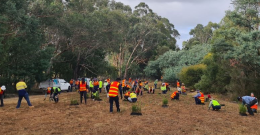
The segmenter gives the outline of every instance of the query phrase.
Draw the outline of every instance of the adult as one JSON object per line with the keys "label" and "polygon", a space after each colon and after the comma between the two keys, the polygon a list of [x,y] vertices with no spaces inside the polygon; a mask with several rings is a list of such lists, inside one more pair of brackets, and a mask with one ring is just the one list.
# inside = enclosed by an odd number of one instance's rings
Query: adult
{"label": "adult", "polygon": [[[255,105],[251,106],[252,111],[255,113],[257,113],[258,103],[258,101]],[[252,94],[251,92],[251,97],[255,97],[253,92]]]}
{"label": "adult", "polygon": [[59,96],[61,91],[59,87],[52,87],[51,91],[51,95],[53,95],[53,100],[54,98],[55,103],[58,103],[59,99]]}
{"label": "adult", "polygon": [[174,91],[171,96],[171,99],[174,100],[174,99],[179,100],[179,92],[178,91]]}
{"label": "adult", "polygon": [[167,92],[166,86],[165,83],[162,83],[161,89],[162,93],[162,94],[166,94]]}
{"label": "adult", "polygon": [[242,97],[238,97],[238,100],[242,102],[242,105],[246,105],[248,112],[250,115],[254,115],[253,111],[252,111],[251,107],[257,103],[257,98],[249,96],[244,96]]}
{"label": "adult", "polygon": [[155,89],[157,89],[158,79],[156,79],[154,83]]}
{"label": "adult", "polygon": [[6,88],[4,84],[3,86],[2,84],[1,89],[3,92],[3,96],[5,99]]}
{"label": "adult", "polygon": [[86,93],[87,95],[88,86],[86,82],[85,83],[85,78],[82,78],[82,79],[79,84],[80,97],[80,101],[82,104],[83,95],[84,97],[85,104],[87,104],[87,98]]}
{"label": "adult", "polygon": [[26,100],[29,107],[29,108],[33,108],[34,106],[33,107],[29,99],[29,95],[26,90],[27,86],[25,82],[21,79],[20,80],[16,85],[16,88],[18,92],[18,96],[19,96],[17,105],[16,107],[17,109],[20,108],[21,102],[24,97],[25,99]]}
{"label": "adult", "polygon": [[208,107],[209,107],[209,111],[210,110],[211,106],[213,111],[216,110],[217,111],[221,109],[221,106],[218,101],[213,99],[214,98],[209,99],[211,100]]}
{"label": "adult", "polygon": [[133,91],[130,95],[130,97],[128,97],[129,102],[135,103],[137,100],[137,96]]}
{"label": "adult", "polygon": [[99,91],[101,94],[103,82],[100,80],[99,81]]}
{"label": "adult", "polygon": [[0,100],[1,102],[0,107],[3,107],[4,106],[3,99],[3,91],[0,87]]}
{"label": "adult", "polygon": [[68,91],[72,92],[72,89],[74,80],[72,78],[70,81],[70,90]]}
{"label": "adult", "polygon": [[204,96],[205,95],[201,92],[199,91],[201,90],[197,90],[197,94],[194,96],[192,96],[196,99],[195,100],[196,105],[200,104],[204,104],[204,99],[205,101]]}
{"label": "adult", "polygon": [[44,100],[46,100],[47,95],[50,94],[49,99],[50,101],[51,99],[51,90],[52,88],[51,87],[47,87],[47,89],[45,91],[45,96]]}
{"label": "adult", "polygon": [[110,113],[114,112],[113,111],[113,102],[115,101],[116,106],[117,108],[117,112],[120,112],[119,102],[119,98],[118,96],[120,91],[121,98],[122,100],[122,86],[120,84],[121,79],[119,78],[117,78],[116,81],[115,81],[110,84],[109,85],[109,95],[110,109]]}

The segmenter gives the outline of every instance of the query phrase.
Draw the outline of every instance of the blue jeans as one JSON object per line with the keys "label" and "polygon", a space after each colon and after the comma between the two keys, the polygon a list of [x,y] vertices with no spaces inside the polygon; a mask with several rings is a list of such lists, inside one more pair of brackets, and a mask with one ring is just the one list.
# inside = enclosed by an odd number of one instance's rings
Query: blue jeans
{"label": "blue jeans", "polygon": [[217,110],[221,109],[221,106],[219,105],[220,106],[216,106],[212,105],[213,110]]}
{"label": "blue jeans", "polygon": [[27,102],[28,105],[31,106],[33,105],[30,103],[30,102],[28,93],[24,90],[19,90],[18,93],[19,97],[18,102],[16,108],[20,108],[21,102],[23,98],[24,97]]}
{"label": "blue jeans", "polygon": [[201,100],[199,98],[195,97],[195,103],[197,104],[201,104]]}
{"label": "blue jeans", "polygon": [[166,94],[167,92],[167,90],[165,90],[161,92],[163,93],[161,94]]}
{"label": "blue jeans", "polygon": [[157,84],[154,84],[155,88],[156,90],[157,88]]}

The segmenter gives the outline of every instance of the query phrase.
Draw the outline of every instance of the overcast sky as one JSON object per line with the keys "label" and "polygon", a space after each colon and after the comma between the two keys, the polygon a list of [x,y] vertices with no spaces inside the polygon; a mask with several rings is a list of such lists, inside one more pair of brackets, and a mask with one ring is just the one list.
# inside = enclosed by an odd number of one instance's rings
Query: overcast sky
{"label": "overcast sky", "polygon": [[172,23],[176,26],[175,27],[179,32],[181,36],[177,40],[177,45],[179,45],[179,47],[182,47],[182,42],[187,40],[190,38],[189,31],[194,28],[197,24],[203,24],[205,27],[209,21],[219,23],[224,16],[226,10],[231,10],[233,6],[230,4],[232,0],[116,0],[117,2],[121,2],[125,4],[126,5],[130,5],[134,11],[134,7],[137,6],[140,2],[144,2],[156,13],[161,16],[169,19],[171,23]]}

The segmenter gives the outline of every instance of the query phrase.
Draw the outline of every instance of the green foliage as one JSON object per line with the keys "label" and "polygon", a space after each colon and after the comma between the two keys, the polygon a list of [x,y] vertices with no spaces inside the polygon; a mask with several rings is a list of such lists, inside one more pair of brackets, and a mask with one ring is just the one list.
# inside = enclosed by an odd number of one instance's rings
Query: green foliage
{"label": "green foliage", "polygon": [[132,113],[141,113],[141,106],[140,106],[136,104],[135,104],[133,105],[132,106]]}
{"label": "green foliage", "polygon": [[97,93],[95,97],[95,100],[100,100],[99,90],[98,92],[97,90]]}
{"label": "green foliage", "polygon": [[168,105],[168,99],[164,98],[163,101],[163,105]]}
{"label": "green foliage", "polygon": [[79,104],[78,101],[79,100],[71,99],[71,105],[78,105]]}
{"label": "green foliage", "polygon": [[186,86],[191,87],[193,87],[196,83],[200,81],[201,77],[202,76],[205,69],[206,69],[206,65],[202,64],[198,64],[200,65],[193,65],[188,67],[184,67],[181,71],[180,74],[180,78],[182,81],[183,82],[184,82]]}
{"label": "green foliage", "polygon": [[239,106],[239,113],[244,114],[246,114],[247,108],[246,109],[245,105],[241,104]]}

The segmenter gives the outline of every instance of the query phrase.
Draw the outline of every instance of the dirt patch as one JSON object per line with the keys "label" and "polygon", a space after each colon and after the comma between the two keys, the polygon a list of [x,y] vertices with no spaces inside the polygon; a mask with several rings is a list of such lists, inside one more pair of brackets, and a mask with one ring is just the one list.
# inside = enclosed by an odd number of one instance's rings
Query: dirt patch
{"label": "dirt patch", "polygon": [[[79,99],[79,94],[75,92],[69,93],[62,93],[60,96],[60,102],[56,104],[47,100],[43,101],[45,95],[30,96],[31,101],[35,108],[30,109],[23,98],[21,109],[15,109],[18,98],[10,98],[4,100],[5,106],[0,109],[0,120],[1,134],[36,134],[70,135],[73,134],[79,135],[94,134],[138,134],[142,135],[157,134],[174,134],[178,135],[183,134],[198,134],[202,135],[231,134],[258,134],[260,130],[258,127],[260,121],[256,120],[260,118],[259,114],[252,116],[243,117],[239,115],[237,104],[219,100],[220,103],[226,105],[219,111],[214,111],[208,110],[208,102],[204,105],[195,105],[194,100],[191,96],[195,93],[189,93],[186,96],[180,95],[180,101],[170,101],[170,95],[173,91],[169,92],[166,94],[157,94],[162,92],[158,89],[156,89],[155,94],[147,94],[145,91],[143,96],[139,96],[137,101],[142,107],[142,116],[129,115],[131,114],[132,103],[120,101],[120,106],[121,112],[117,113],[114,104],[114,112],[109,114],[109,106],[108,99],[104,93],[100,94],[102,101],[93,101],[90,99],[87,100],[87,105],[83,104],[76,106],[70,106],[70,99]],[[169,99],[168,108],[162,108],[162,102],[164,98]]]}

